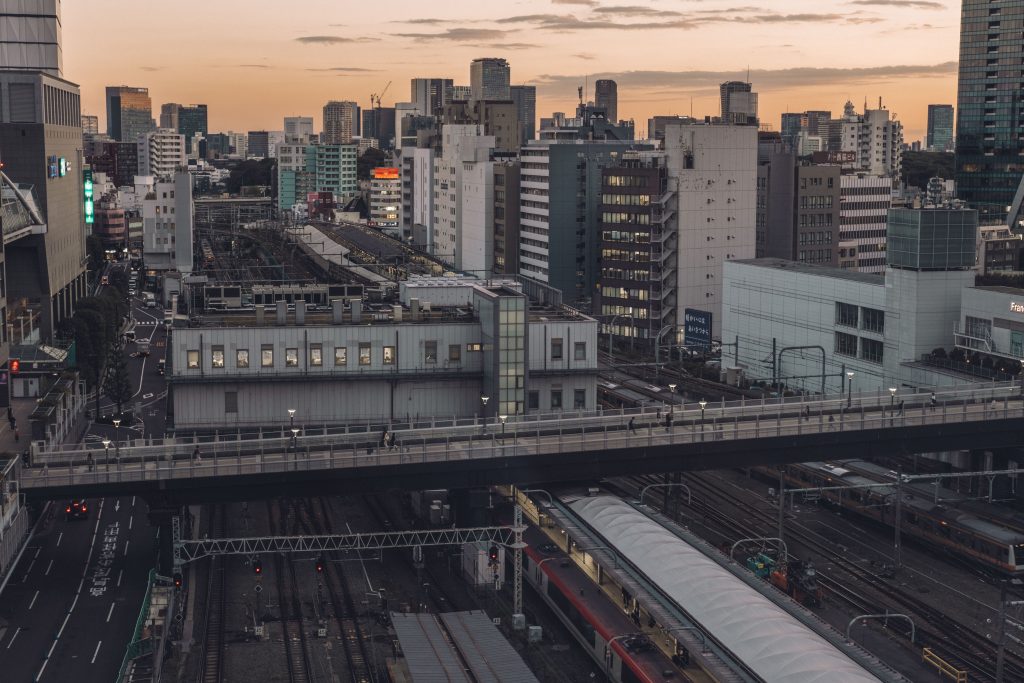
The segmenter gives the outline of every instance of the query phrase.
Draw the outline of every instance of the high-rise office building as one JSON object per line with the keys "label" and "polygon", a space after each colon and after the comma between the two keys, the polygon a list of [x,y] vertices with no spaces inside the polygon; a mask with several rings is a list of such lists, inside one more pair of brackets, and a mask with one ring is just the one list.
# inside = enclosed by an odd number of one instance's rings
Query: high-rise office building
{"label": "high-rise office building", "polygon": [[161,105],[159,121],[159,128],[177,130],[179,123],[179,113],[182,105],[175,103],[165,103]]}
{"label": "high-rise office building", "polygon": [[358,105],[354,102],[348,101],[330,101],[323,107],[323,132],[322,141],[326,144],[350,144],[359,131],[360,118]]}
{"label": "high-rise office building", "polygon": [[751,83],[736,81],[728,81],[720,85],[720,116],[722,121],[730,124],[757,125],[757,112],[758,106],[757,93],[753,92]]}
{"label": "high-rise office building", "polygon": [[964,0],[962,4],[957,108],[955,177],[958,196],[978,211],[981,224],[999,223],[1004,219],[1024,172],[1021,156],[1024,151],[1024,138],[1018,134],[1020,91],[1021,26],[1024,22],[1024,2],[991,2],[987,0]]}
{"label": "high-rise office building", "polygon": [[471,99],[471,87],[467,85],[454,85],[452,92],[452,101],[465,101]]}
{"label": "high-rise office building", "polygon": [[267,131],[249,131],[247,137],[247,147],[246,156],[250,158],[268,158],[270,155],[270,133]]}
{"label": "high-rise office building", "polygon": [[112,86],[106,88],[107,133],[113,139],[125,142],[137,142],[139,136],[156,128],[152,116],[152,104],[147,88],[123,86]]}
{"label": "high-rise office building", "polygon": [[0,4],[0,68],[7,70],[41,71],[51,76],[62,77],[61,19],[61,0],[33,0],[29,2],[6,0]]}
{"label": "high-rise office building", "polygon": [[[26,188],[36,210],[35,223],[41,220],[45,229],[25,229],[19,235],[5,234],[6,299],[18,304],[8,311],[7,321],[24,314],[35,319],[43,341],[52,341],[58,322],[73,314],[76,301],[86,294],[85,214],[83,193],[82,152],[83,147],[79,88],[75,84],[39,71],[7,70],[0,64],[0,147],[4,174],[15,184]],[[6,187],[3,202],[8,202]],[[5,233],[12,227],[4,225]]]}
{"label": "high-rise office building", "polygon": [[927,131],[926,146],[928,151],[941,152],[952,151],[954,123],[954,106],[947,104],[929,104],[928,109]]}
{"label": "high-rise office building", "polygon": [[198,133],[205,137],[208,133],[208,117],[207,104],[182,105],[178,113],[178,126],[176,130],[184,136],[185,142],[185,150],[187,154],[193,154],[193,137]]}
{"label": "high-rise office building", "polygon": [[284,117],[284,132],[286,140],[293,139],[300,139],[306,141],[314,134],[314,123],[312,117],[297,116],[293,117]]}
{"label": "high-rise office building", "polygon": [[98,116],[94,115],[81,115],[81,123],[83,131],[83,135],[99,135],[99,123]]}
{"label": "high-rise office building", "polygon": [[617,101],[617,85],[616,81],[609,79],[598,79],[595,84],[595,97],[594,102],[596,106],[605,108],[607,119],[615,124],[618,120]]}
{"label": "high-rise office building", "polygon": [[425,115],[440,117],[446,105],[453,101],[453,79],[429,78],[412,78],[411,83],[411,102],[417,105],[420,111]]}
{"label": "high-rise office building", "polygon": [[510,86],[510,93],[511,98],[516,107],[521,130],[521,140],[524,145],[528,141],[536,138],[536,86]]}
{"label": "high-rise office building", "polygon": [[510,100],[510,67],[508,61],[502,58],[479,58],[472,61],[470,71],[471,78],[470,91],[470,98],[474,100]]}

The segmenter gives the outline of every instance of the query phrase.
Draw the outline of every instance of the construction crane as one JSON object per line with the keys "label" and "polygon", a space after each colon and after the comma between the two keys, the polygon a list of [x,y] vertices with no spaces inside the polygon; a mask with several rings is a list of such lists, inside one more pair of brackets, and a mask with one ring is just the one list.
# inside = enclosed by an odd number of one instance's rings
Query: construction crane
{"label": "construction crane", "polygon": [[380,94],[371,94],[371,108],[375,109],[379,111],[381,107],[381,100],[391,86],[392,82],[390,80]]}

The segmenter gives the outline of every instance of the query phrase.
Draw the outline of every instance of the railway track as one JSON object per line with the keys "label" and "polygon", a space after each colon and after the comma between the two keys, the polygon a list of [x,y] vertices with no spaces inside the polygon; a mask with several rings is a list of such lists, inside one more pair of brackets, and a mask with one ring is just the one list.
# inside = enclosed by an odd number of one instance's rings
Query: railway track
{"label": "railway track", "polygon": [[[225,613],[226,593],[225,589],[226,577],[225,558],[214,556],[209,561],[205,600],[206,615],[202,654],[202,669],[200,679],[202,683],[222,683],[225,679],[224,655],[225,639]],[[213,537],[226,537],[226,515],[223,503],[215,506],[211,506],[210,532]]]}
{"label": "railway track", "polygon": [[[365,634],[361,625],[346,575],[338,562],[325,562],[323,578],[323,585],[327,592],[334,618],[340,628],[342,645],[352,683],[373,683],[379,679],[370,666]],[[304,499],[296,501],[296,523],[303,534],[335,534],[328,503],[323,497],[314,499]]]}
{"label": "railway track", "polygon": [[[290,683],[312,683],[309,648],[303,623],[300,594],[293,561],[290,556],[275,553],[275,582],[279,600],[280,618],[284,651]],[[282,500],[277,504],[279,521],[275,517],[274,503],[268,500],[268,517],[271,535],[282,535],[287,533],[288,505]]]}
{"label": "railway track", "polygon": [[[993,643],[973,628],[916,597],[890,584],[875,572],[850,560],[832,548],[831,542],[812,531],[790,523],[788,529],[790,538],[796,538],[802,546],[819,554],[841,571],[874,591],[879,597],[870,597],[854,590],[837,578],[817,572],[819,583],[837,599],[851,606],[860,613],[881,613],[885,611],[909,612],[917,625],[916,644],[930,648],[949,661],[961,664],[987,680],[995,680],[994,665],[996,653]],[[736,535],[736,539],[775,534],[776,513],[736,497],[735,492],[727,490],[699,475],[689,475],[686,482],[694,493],[702,492],[716,499],[727,499],[745,515],[754,527],[745,526],[737,522],[705,499],[694,497],[693,509]],[[1024,660],[1011,652],[1006,652],[1006,680],[1024,680]],[[909,638],[910,628],[895,622],[888,628]]]}

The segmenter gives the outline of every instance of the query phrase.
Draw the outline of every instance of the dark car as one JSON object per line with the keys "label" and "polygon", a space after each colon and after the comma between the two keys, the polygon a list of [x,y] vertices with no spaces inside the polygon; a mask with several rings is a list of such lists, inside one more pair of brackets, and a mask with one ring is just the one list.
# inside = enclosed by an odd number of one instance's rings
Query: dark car
{"label": "dark car", "polygon": [[86,500],[71,500],[67,505],[65,511],[67,519],[84,519],[88,518],[88,508]]}

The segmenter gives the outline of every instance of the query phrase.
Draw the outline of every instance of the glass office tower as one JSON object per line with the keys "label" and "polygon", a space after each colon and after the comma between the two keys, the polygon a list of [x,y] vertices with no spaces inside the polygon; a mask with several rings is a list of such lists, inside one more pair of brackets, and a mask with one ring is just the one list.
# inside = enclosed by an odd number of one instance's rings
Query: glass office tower
{"label": "glass office tower", "polygon": [[1024,0],[963,0],[962,7],[956,138],[956,179],[958,196],[978,210],[981,224],[1002,223],[1024,172],[1024,105],[1021,98],[1021,90],[1024,83]]}

